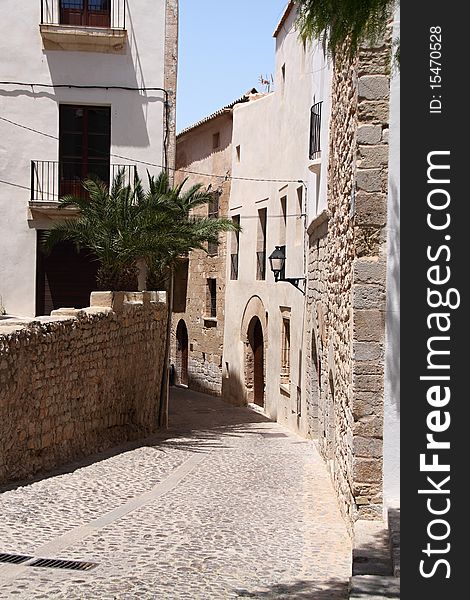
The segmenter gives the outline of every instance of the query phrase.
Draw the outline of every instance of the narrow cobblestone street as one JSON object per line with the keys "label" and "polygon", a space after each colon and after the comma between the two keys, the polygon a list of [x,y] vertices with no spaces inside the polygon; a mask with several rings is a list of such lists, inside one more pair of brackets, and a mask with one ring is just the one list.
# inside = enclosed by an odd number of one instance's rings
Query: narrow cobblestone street
{"label": "narrow cobblestone street", "polygon": [[98,566],[86,572],[8,564],[0,565],[0,598],[125,600],[166,599],[207,600],[236,598],[346,600],[352,549],[325,466],[310,441],[306,441],[250,409],[232,407],[215,398],[173,387],[170,411],[171,430],[138,444],[128,445],[85,462],[64,473],[4,491],[0,498],[0,552],[36,557],[95,562]]}

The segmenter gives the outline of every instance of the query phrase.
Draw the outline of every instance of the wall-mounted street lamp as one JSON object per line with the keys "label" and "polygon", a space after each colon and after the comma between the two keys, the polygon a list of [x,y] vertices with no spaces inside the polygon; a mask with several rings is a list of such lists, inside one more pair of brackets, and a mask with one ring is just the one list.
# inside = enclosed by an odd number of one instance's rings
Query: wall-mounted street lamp
{"label": "wall-mounted street lamp", "polygon": [[275,249],[269,257],[270,265],[272,271],[276,282],[281,281],[290,283],[305,295],[305,291],[299,286],[300,281],[305,282],[306,277],[286,278],[285,279],[286,246],[276,246]]}

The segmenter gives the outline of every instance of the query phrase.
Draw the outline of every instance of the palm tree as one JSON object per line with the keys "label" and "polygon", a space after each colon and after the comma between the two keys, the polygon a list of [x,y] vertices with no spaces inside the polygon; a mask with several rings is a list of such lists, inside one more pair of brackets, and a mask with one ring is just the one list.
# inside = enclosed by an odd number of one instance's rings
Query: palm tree
{"label": "palm tree", "polygon": [[162,281],[167,279],[177,260],[195,249],[206,250],[206,243],[218,243],[219,234],[224,231],[234,231],[236,227],[230,219],[201,217],[194,216],[195,209],[210,202],[212,194],[202,189],[202,184],[196,184],[185,190],[187,179],[171,189],[167,173],[163,172],[156,178],[149,177],[149,190],[140,205],[143,209],[140,215],[139,228],[141,233],[139,242],[140,246],[139,255],[145,259],[150,281]]}
{"label": "palm tree", "polygon": [[354,54],[362,42],[374,42],[384,32],[390,12],[397,0],[294,0],[298,7],[298,24],[300,35],[303,40],[323,39],[324,44],[333,56],[347,42],[350,52]]}
{"label": "palm tree", "polygon": [[42,246],[48,254],[57,243],[65,240],[74,242],[77,250],[86,249],[99,263],[97,275],[97,289],[106,289],[135,291],[137,283],[137,271],[135,257],[134,237],[136,233],[136,211],[137,195],[141,191],[124,185],[124,173],[119,171],[110,190],[103,182],[96,179],[87,179],[82,184],[87,193],[80,197],[68,195],[59,200],[60,209],[75,208],[79,211],[78,216],[69,218],[54,224],[53,228],[45,233]]}
{"label": "palm tree", "polygon": [[77,250],[88,249],[99,263],[97,285],[99,289],[135,291],[137,287],[138,264],[144,262],[151,279],[161,283],[168,275],[179,257],[196,248],[204,249],[205,242],[217,242],[219,233],[236,229],[231,220],[192,217],[192,211],[197,207],[210,202],[211,194],[202,190],[202,184],[195,185],[183,192],[186,181],[171,189],[167,173],[162,173],[156,178],[149,176],[148,188],[145,192],[141,180],[137,177],[133,186],[124,184],[124,171],[118,173],[110,189],[102,182],[92,179],[84,180],[83,185],[89,196],[85,198],[66,196],[59,200],[60,208],[73,207],[78,209],[78,215],[55,224],[44,236],[43,249],[49,253],[57,242],[67,240],[75,243]]}

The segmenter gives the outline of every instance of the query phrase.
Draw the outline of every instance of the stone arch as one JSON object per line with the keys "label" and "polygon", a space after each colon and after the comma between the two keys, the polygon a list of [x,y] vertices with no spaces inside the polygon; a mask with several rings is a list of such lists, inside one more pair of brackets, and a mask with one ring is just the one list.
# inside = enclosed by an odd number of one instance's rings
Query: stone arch
{"label": "stone arch", "polygon": [[183,385],[188,385],[188,372],[189,350],[189,339],[187,327],[183,318],[178,323],[176,331],[176,383]]}
{"label": "stone arch", "polygon": [[258,317],[262,327],[265,340],[265,345],[266,347],[267,317],[267,313],[263,303],[259,296],[252,296],[246,305],[242,319],[241,330],[241,338],[244,343],[248,343],[248,334],[249,326],[254,316]]}
{"label": "stone arch", "polygon": [[265,362],[267,343],[267,314],[262,300],[257,296],[253,296],[246,305],[242,320],[241,329],[241,339],[244,344],[244,371],[245,387],[247,402],[256,404],[261,407],[265,407],[265,375],[266,371]]}

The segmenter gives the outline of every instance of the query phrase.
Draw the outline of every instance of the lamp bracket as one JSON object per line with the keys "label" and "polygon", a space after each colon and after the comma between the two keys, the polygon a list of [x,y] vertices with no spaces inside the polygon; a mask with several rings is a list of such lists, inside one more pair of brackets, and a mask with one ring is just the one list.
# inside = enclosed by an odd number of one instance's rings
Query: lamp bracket
{"label": "lamp bracket", "polygon": [[300,287],[300,283],[301,281],[305,283],[306,279],[305,277],[299,277],[295,278],[283,278],[278,280],[280,281],[284,281],[289,283],[295,287],[304,295],[305,295],[305,290]]}

